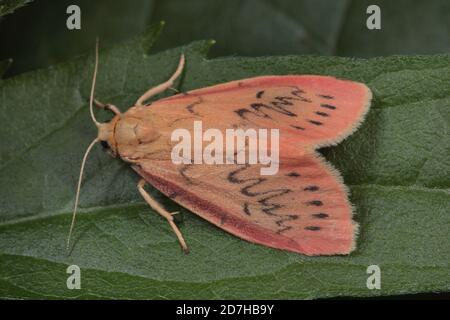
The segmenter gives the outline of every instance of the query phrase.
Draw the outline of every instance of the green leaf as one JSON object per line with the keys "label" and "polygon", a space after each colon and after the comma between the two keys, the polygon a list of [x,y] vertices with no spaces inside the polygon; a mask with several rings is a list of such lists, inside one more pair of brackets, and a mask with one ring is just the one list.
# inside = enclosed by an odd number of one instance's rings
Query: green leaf
{"label": "green leaf", "polygon": [[0,0],[0,17],[12,13],[18,9],[26,5],[31,2],[33,1],[31,0]]}
{"label": "green leaf", "polygon": [[[80,161],[86,146],[96,135],[96,129],[90,120],[87,103],[93,67],[93,56],[80,57],[73,61],[8,79],[0,83],[0,137],[2,141],[0,161],[0,298],[247,298],[312,298],[342,296],[368,296],[449,290],[450,262],[448,239],[450,228],[450,199],[449,195],[450,157],[449,125],[450,121],[450,55],[404,56],[364,60],[333,57],[288,56],[284,57],[205,59],[211,42],[202,41],[149,56],[148,47],[159,30],[156,26],[144,39],[138,38],[110,49],[101,51],[96,96],[99,100],[116,104],[124,111],[148,88],[166,80],[176,67],[180,52],[186,53],[187,67],[179,87],[183,91],[241,78],[272,74],[323,74],[364,82],[374,91],[374,101],[367,119],[357,132],[338,146],[324,150],[327,159],[340,169],[351,190],[351,200],[356,210],[356,219],[361,225],[356,251],[349,256],[307,257],[248,243],[228,234],[182,208],[177,222],[191,249],[189,256],[182,254],[176,239],[166,222],[142,202],[136,189],[137,175],[125,164],[111,158],[98,147],[94,149],[87,163],[72,251],[67,256],[65,248]],[[81,269],[81,290],[68,290],[66,267],[76,263]],[[369,290],[366,286],[368,265],[381,266],[381,290]],[[154,195],[170,210],[181,210],[177,205],[153,190]]]}
{"label": "green leaf", "polygon": [[[394,54],[421,54],[444,53],[450,52],[450,2],[445,0],[428,1],[416,0],[400,0],[396,1],[384,0],[378,1],[365,0],[361,1],[351,1],[348,7],[340,30],[340,34],[334,54],[345,56],[373,57]],[[367,30],[366,21],[369,15],[365,11],[370,4],[377,4],[381,10],[381,30]]]}

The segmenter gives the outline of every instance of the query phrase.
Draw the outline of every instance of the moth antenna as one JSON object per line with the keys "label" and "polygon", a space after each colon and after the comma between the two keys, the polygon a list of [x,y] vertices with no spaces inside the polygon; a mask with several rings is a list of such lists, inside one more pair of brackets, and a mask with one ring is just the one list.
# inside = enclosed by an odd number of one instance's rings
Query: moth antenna
{"label": "moth antenna", "polygon": [[82,178],[87,157],[92,148],[99,140],[97,137],[96,139],[92,141],[86,150],[85,154],[84,154],[80,170],[76,194],[74,207],[71,224],[68,237],[67,239],[66,250],[68,251],[69,249],[72,232],[74,227],[77,210],[78,205],[81,186]]}
{"label": "moth antenna", "polygon": [[97,36],[96,40],[95,55],[95,64],[92,82],[90,97],[90,114],[93,121],[96,125],[98,127],[99,127],[101,123],[96,120],[93,109],[94,96],[96,80],[98,68],[99,54],[99,39]]}
{"label": "moth antenna", "polygon": [[[71,224],[67,240],[66,249],[69,250],[70,242],[71,237],[75,222],[76,214],[79,200],[79,196],[81,187],[82,178],[87,157],[92,148],[99,140],[98,137],[91,142],[86,151],[83,157],[78,182],[75,201]],[[95,53],[95,63],[92,81],[90,96],[89,108],[91,117],[96,126],[98,127],[102,124],[96,120],[93,110],[94,96],[96,80],[98,68],[99,54],[99,39],[97,36],[96,40]]]}

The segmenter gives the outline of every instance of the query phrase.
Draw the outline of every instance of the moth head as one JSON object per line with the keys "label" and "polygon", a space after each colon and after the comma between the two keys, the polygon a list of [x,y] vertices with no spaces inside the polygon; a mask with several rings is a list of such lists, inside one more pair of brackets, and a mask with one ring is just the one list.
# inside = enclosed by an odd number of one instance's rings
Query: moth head
{"label": "moth head", "polygon": [[117,142],[115,138],[115,129],[118,122],[120,118],[120,115],[116,115],[110,122],[101,123],[97,124],[98,134],[97,138],[105,149],[108,151],[111,156],[116,157],[117,155]]}

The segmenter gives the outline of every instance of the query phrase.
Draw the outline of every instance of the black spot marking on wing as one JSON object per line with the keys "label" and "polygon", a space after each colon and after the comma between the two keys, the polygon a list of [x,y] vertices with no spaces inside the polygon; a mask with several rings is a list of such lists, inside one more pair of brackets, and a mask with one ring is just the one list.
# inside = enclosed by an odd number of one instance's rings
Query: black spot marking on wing
{"label": "black spot marking on wing", "polygon": [[310,121],[310,123],[315,125],[318,126],[322,125],[323,123],[319,121],[313,120],[308,120],[309,123]]}
{"label": "black spot marking on wing", "polygon": [[293,125],[291,125],[292,128],[303,131],[304,130],[306,129],[304,128],[299,126]]}
{"label": "black spot marking on wing", "polygon": [[328,104],[321,104],[319,105],[323,108],[326,108],[331,110],[335,110],[336,108],[336,106]]}
{"label": "black spot marking on wing", "polygon": [[300,177],[300,174],[296,172],[292,171],[294,172],[290,172],[286,174],[286,176],[293,177]]}
{"label": "black spot marking on wing", "polygon": [[314,213],[316,214],[312,214],[312,217],[319,219],[324,219],[329,217],[329,215],[325,213]]}
{"label": "black spot marking on wing", "polygon": [[200,116],[200,114],[194,110],[194,107],[202,103],[203,102],[203,98],[201,97],[199,97],[198,100],[192,103],[187,106],[186,105],[186,110],[190,113],[191,113],[195,115]]}
{"label": "black spot marking on wing", "polygon": [[317,111],[318,112],[314,112],[318,115],[323,117],[327,117],[330,115],[328,113]]}
{"label": "black spot marking on wing", "polygon": [[334,99],[334,97],[330,95],[318,94],[317,96],[324,99],[328,99],[330,100]]}
{"label": "black spot marking on wing", "polygon": [[313,206],[322,206],[323,204],[323,202],[319,200],[314,200],[307,202],[308,205]]}

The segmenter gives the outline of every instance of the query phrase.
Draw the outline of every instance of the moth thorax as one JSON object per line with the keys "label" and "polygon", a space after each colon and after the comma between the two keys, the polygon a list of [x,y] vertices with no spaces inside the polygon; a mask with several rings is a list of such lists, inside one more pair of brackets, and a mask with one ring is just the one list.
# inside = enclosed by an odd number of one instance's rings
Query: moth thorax
{"label": "moth thorax", "polygon": [[116,127],[114,133],[114,137],[116,141],[118,150],[123,150],[123,148],[126,148],[146,144],[155,141],[160,135],[154,128],[151,122],[147,119],[142,119],[130,116],[125,115],[117,122]]}

